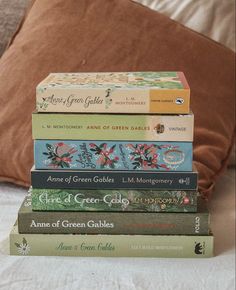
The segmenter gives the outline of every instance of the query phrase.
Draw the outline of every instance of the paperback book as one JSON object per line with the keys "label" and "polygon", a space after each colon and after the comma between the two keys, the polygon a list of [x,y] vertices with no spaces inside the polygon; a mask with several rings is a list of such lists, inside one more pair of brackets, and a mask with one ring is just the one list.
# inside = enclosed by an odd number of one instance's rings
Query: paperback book
{"label": "paperback book", "polygon": [[105,234],[155,234],[166,235],[170,234],[175,235],[209,235],[209,213],[205,203],[200,204],[197,213],[177,213],[135,212],[116,212],[94,211],[87,212],[81,211],[32,211],[31,197],[27,195],[18,213],[18,227],[20,233],[58,233]]}
{"label": "paperback book", "polygon": [[145,142],[99,141],[57,140],[35,140],[34,145],[34,151],[35,169],[62,169],[89,170],[133,170],[156,171],[192,171],[192,142]]}
{"label": "paperback book", "polygon": [[25,256],[59,256],[114,257],[144,257],[181,258],[208,258],[213,256],[214,243],[214,239],[213,235],[203,236],[165,235],[104,235],[62,234],[20,234],[18,231],[17,225],[15,225],[10,234],[10,255]]}
{"label": "paperback book", "polygon": [[128,190],[105,190],[101,189],[93,190],[85,190],[79,189],[75,190],[67,189],[40,189],[30,188],[29,192],[32,197],[32,209],[38,211],[116,211],[139,212],[197,212],[197,197],[198,193],[195,191],[189,191],[177,190],[169,191],[165,190],[161,191],[153,190],[136,190],[132,189]]}
{"label": "paperback book", "polygon": [[193,140],[194,115],[192,113],[185,115],[160,115],[118,114],[97,114],[45,113],[40,113],[34,112],[32,115],[32,127],[33,139],[80,140],[102,140],[141,141],[163,141],[192,142]]}
{"label": "paperback book", "polygon": [[117,72],[101,73],[52,73],[36,87],[36,107],[39,112],[97,112],[102,113],[106,112],[113,113],[173,113],[189,113],[190,94],[190,90],[184,75],[182,72]]}
{"label": "paperback book", "polygon": [[196,171],[186,172],[175,171],[173,172],[163,171],[158,172],[148,171],[128,170],[130,171],[90,170],[85,171],[79,170],[38,170],[33,167],[31,170],[31,184],[33,188],[66,189],[110,189],[141,189],[164,190],[197,190],[198,173]]}

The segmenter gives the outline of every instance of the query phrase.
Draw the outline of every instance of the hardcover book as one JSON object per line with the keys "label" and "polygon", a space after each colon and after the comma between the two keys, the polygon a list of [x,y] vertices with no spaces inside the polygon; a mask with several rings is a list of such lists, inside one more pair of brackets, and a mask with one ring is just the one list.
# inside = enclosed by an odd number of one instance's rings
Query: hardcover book
{"label": "hardcover book", "polygon": [[189,142],[193,142],[194,115],[192,113],[187,115],[155,115],[119,114],[88,114],[38,113],[34,112],[32,115],[32,127],[33,139],[53,139],[76,140],[117,140],[140,141],[144,140],[149,141],[168,141]]}
{"label": "hardcover book", "polygon": [[154,212],[197,212],[197,191],[184,191],[178,190],[174,191],[140,190],[136,190],[132,189],[128,190],[105,190],[101,189],[93,190],[85,190],[79,189],[75,190],[65,189],[40,189],[30,188],[29,193],[31,193],[32,199],[32,209],[39,211],[107,211]]}
{"label": "hardcover book", "polygon": [[141,142],[101,141],[53,140],[36,140],[34,144],[34,151],[35,169],[55,169],[96,170],[133,170],[156,171],[192,171],[192,142]]}
{"label": "hardcover book", "polygon": [[27,195],[18,213],[18,227],[20,233],[76,233],[93,234],[155,234],[166,235],[170,234],[175,235],[209,235],[209,213],[205,203],[200,203],[197,213],[155,213],[149,212],[107,212],[103,211],[77,212],[71,211],[67,212],[61,211],[33,211],[31,204],[31,197]]}
{"label": "hardcover book", "polygon": [[100,73],[52,73],[36,87],[36,107],[39,112],[97,112],[102,113],[106,112],[111,113],[177,113],[181,114],[189,113],[190,94],[190,90],[184,75],[182,72],[117,72]]}
{"label": "hardcover book", "polygon": [[104,235],[62,234],[20,234],[16,225],[15,225],[10,234],[10,255],[25,256],[88,256],[92,257],[96,256],[105,257],[150,257],[183,258],[208,258],[213,256],[214,240],[213,235],[205,236],[164,235]]}
{"label": "hardcover book", "polygon": [[165,190],[197,190],[198,173],[196,171],[186,172],[174,171],[170,172],[166,171],[155,172],[151,171],[145,171],[131,170],[127,171],[95,170],[89,170],[85,171],[79,170],[38,170],[33,167],[31,170],[31,184],[33,188],[66,189],[102,189],[142,189]]}

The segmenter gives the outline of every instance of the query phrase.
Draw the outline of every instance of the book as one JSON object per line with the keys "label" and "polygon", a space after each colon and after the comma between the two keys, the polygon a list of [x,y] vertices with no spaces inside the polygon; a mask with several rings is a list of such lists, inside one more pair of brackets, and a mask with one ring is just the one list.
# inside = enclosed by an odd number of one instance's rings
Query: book
{"label": "book", "polygon": [[86,140],[101,140],[144,141],[162,141],[193,142],[194,115],[192,113],[187,115],[161,115],[115,114],[94,114],[46,113],[40,113],[34,112],[32,115],[32,131],[33,139],[41,139]]}
{"label": "book", "polygon": [[197,190],[198,173],[196,171],[188,172],[183,171],[183,172],[178,171],[170,172],[136,171],[132,170],[126,171],[89,170],[85,171],[77,170],[38,170],[33,167],[31,170],[31,184],[33,188],[70,189],[98,189],[102,188],[105,189],[120,189],[124,188],[129,189],[177,190]]}
{"label": "book", "polygon": [[194,213],[176,213],[136,212],[118,212],[92,211],[88,212],[62,211],[32,211],[31,197],[27,196],[19,210],[18,215],[18,228],[20,233],[59,233],[102,234],[155,234],[190,235],[209,235],[209,213],[205,203],[201,203],[198,207],[198,212]]}
{"label": "book", "polygon": [[98,73],[52,73],[37,86],[36,91],[36,107],[38,112],[70,112],[129,113],[176,113],[180,114],[189,113],[190,95],[190,89],[183,72],[114,72],[104,73],[100,72]]}
{"label": "book", "polygon": [[105,190],[101,189],[93,190],[85,190],[79,189],[75,190],[71,189],[40,189],[30,188],[29,192],[32,197],[32,209],[39,211],[119,211],[142,212],[197,212],[197,199],[198,193],[195,191],[188,191],[176,190],[170,191],[164,190],[160,191],[154,190],[136,190],[132,189],[128,190]]}
{"label": "book", "polygon": [[213,235],[203,236],[165,235],[94,235],[72,234],[20,234],[18,231],[17,225],[15,225],[10,234],[10,255],[25,256],[63,256],[114,257],[144,257],[181,258],[208,258],[213,256],[214,244],[214,239]]}
{"label": "book", "polygon": [[95,170],[133,170],[156,171],[192,171],[192,142],[144,142],[100,141],[57,140],[35,140],[34,145],[34,151],[35,169],[52,169]]}

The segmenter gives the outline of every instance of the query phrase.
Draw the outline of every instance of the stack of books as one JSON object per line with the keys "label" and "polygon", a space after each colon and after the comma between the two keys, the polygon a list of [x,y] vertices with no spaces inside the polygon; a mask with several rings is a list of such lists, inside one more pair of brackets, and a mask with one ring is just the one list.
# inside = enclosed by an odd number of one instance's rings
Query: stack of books
{"label": "stack of books", "polygon": [[153,257],[209,257],[213,255],[213,238],[209,229],[209,213],[204,203],[198,198],[197,185],[198,174],[193,168],[193,152],[192,145],[193,139],[194,117],[190,109],[190,90],[183,72],[123,72],[117,73],[52,73],[36,87],[36,111],[32,116],[35,164],[31,171],[32,186],[18,213],[18,220],[10,235],[10,253],[14,255],[55,255],[78,256],[122,256]]}

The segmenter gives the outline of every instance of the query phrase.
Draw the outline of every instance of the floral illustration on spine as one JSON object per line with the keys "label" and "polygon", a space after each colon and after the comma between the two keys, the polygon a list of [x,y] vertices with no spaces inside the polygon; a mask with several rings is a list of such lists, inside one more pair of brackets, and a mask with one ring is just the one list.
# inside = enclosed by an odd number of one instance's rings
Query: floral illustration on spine
{"label": "floral illustration on spine", "polygon": [[[151,168],[154,169],[158,169],[162,168],[165,170],[175,169],[177,168],[179,164],[183,162],[184,158],[181,154],[182,160],[180,163],[180,156],[179,159],[179,163],[174,161],[175,156],[172,153],[176,151],[178,153],[184,153],[176,148],[179,146],[165,145],[157,145],[153,144],[149,145],[145,144],[126,144],[127,148],[131,151],[129,155],[129,159],[132,161],[133,169],[139,169],[143,170]],[[159,163],[158,162],[159,158],[160,160],[160,155],[157,150],[167,150],[167,151],[163,153],[167,155],[166,156],[165,160],[163,157],[163,159],[166,163],[167,164]]]}
{"label": "floral illustration on spine", "polygon": [[18,253],[22,255],[28,255],[30,251],[30,247],[27,242],[25,238],[23,238],[22,243],[15,243],[15,245],[17,248]]}
{"label": "floral illustration on spine", "polygon": [[143,86],[155,87],[155,89],[180,89],[184,88],[176,72],[163,72],[159,73],[155,72],[135,72],[137,73],[132,73],[129,78],[129,83],[138,86],[142,87]]}
{"label": "floral illustration on spine", "polygon": [[111,106],[112,102],[111,94],[112,90],[113,89],[109,88],[106,90],[105,101],[105,108],[107,109]]}
{"label": "floral illustration on spine", "polygon": [[68,145],[62,142],[60,142],[53,145],[46,143],[47,152],[43,152],[44,155],[48,156],[47,161],[49,162],[48,166],[55,168],[70,168],[71,166],[72,161],[73,157],[72,154],[76,153],[77,151],[75,148]]}
{"label": "floral illustration on spine", "polygon": [[[42,97],[41,99],[43,100],[39,101],[37,99],[36,104],[36,108],[39,109],[46,110],[48,106],[48,103],[46,97]],[[44,87],[38,87],[37,90],[37,94],[43,94],[46,90],[48,88]]]}
{"label": "floral illustration on spine", "polygon": [[119,157],[114,155],[114,152],[116,145],[114,145],[110,147],[107,146],[107,143],[103,143],[99,145],[93,144],[95,143],[90,143],[89,146],[90,146],[90,150],[95,154],[97,160],[97,164],[100,165],[100,168],[110,168],[114,169],[119,159]]}

